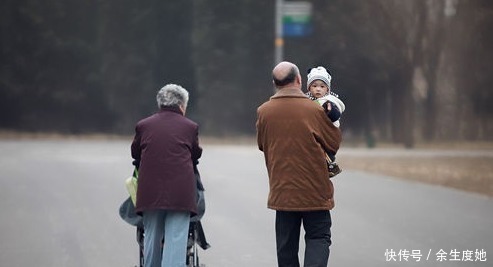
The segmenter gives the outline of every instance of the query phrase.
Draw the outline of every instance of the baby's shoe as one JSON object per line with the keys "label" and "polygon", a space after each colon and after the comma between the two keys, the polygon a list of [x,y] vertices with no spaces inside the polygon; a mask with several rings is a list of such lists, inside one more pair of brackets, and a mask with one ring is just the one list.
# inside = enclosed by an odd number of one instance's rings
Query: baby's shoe
{"label": "baby's shoe", "polygon": [[329,174],[329,178],[331,178],[337,175],[342,172],[342,170],[336,162],[329,162],[328,164]]}

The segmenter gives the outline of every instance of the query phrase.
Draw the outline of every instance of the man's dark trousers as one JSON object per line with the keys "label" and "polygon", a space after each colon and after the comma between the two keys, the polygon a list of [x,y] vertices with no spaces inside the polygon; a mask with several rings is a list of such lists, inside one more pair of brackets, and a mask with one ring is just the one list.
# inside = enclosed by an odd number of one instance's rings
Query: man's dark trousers
{"label": "man's dark trousers", "polygon": [[276,211],[276,236],[278,267],[300,267],[298,256],[301,222],[305,231],[305,244],[304,267],[327,267],[330,252],[331,238],[330,228],[332,223],[331,220],[330,211],[308,211],[304,212],[292,211]]}

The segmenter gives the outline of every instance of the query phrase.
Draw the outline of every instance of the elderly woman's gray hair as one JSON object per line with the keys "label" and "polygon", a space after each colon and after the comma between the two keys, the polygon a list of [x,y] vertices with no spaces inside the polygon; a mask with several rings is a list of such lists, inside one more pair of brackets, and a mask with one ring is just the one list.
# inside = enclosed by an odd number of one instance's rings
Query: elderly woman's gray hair
{"label": "elderly woman's gray hair", "polygon": [[158,93],[156,99],[159,108],[168,107],[177,107],[182,106],[180,107],[186,108],[189,100],[189,95],[188,91],[179,85],[173,84],[168,84],[161,88]]}

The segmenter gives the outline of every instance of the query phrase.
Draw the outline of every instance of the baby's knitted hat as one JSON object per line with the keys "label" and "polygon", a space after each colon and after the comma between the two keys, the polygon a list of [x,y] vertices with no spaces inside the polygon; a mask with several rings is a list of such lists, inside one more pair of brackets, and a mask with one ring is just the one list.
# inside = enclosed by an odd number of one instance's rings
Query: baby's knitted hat
{"label": "baby's knitted hat", "polygon": [[331,76],[325,68],[321,66],[318,66],[318,67],[310,69],[308,73],[307,80],[307,87],[308,89],[310,85],[313,81],[318,80],[322,80],[330,89],[331,77]]}

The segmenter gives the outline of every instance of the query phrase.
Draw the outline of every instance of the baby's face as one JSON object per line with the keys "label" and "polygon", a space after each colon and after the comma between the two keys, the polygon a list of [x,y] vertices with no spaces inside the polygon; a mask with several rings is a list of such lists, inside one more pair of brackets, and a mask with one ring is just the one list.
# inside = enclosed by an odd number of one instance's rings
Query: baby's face
{"label": "baby's face", "polygon": [[314,80],[310,85],[309,90],[311,93],[315,98],[319,98],[322,97],[328,93],[329,89],[325,83],[323,81],[319,80]]}

